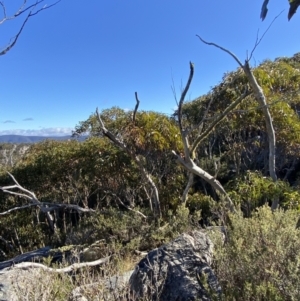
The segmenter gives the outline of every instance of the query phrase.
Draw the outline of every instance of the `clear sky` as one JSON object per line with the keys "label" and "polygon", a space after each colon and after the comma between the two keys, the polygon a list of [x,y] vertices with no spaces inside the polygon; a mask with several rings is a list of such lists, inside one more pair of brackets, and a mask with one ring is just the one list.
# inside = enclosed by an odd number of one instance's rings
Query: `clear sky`
{"label": "clear sky", "polygon": [[[118,106],[124,109],[132,109],[135,105],[134,91],[138,92],[141,110],[151,110],[171,114],[176,105],[171,87],[173,82],[179,96],[181,88],[186,82],[189,71],[189,60],[195,64],[195,76],[187,99],[191,100],[209,91],[211,87],[219,83],[224,73],[238,68],[236,62],[226,54],[215,48],[202,44],[196,36],[197,33],[205,39],[219,44],[231,50],[243,61],[254,46],[258,30],[261,35],[280,12],[285,10],[277,19],[255,52],[251,65],[256,66],[265,59],[272,59],[282,56],[291,56],[300,50],[300,11],[288,22],[288,1],[278,0],[270,0],[268,16],[263,23],[260,19],[260,10],[263,1],[243,0],[212,0],[96,0],[74,1],[63,0],[55,6],[31,18],[27,24],[15,47],[5,55],[0,57],[0,134],[48,135],[70,133],[77,123],[87,119],[97,108],[102,109]],[[16,33],[23,19],[21,17],[0,25],[0,46],[4,47]],[[13,0],[14,7],[7,3],[7,12],[12,13],[23,0]],[[50,5],[52,0],[45,0]]]}

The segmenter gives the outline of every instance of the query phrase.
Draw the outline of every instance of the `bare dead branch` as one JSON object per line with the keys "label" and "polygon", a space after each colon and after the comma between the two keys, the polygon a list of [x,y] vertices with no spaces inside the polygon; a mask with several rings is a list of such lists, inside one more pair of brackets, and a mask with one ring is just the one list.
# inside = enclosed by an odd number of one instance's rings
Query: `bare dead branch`
{"label": "bare dead branch", "polygon": [[[254,94],[255,98],[258,103],[262,108],[262,111],[264,116],[268,138],[269,148],[269,172],[270,176],[275,183],[277,181],[276,168],[275,162],[276,158],[276,154],[275,150],[276,144],[275,130],[274,130],[272,118],[267,104],[266,97],[261,86],[258,83],[250,67],[248,57],[245,61],[244,66],[240,61],[232,52],[214,43],[209,43],[205,41],[199,36],[197,35],[200,40],[204,43],[218,48],[229,54],[229,55],[233,57],[243,70],[248,80]],[[272,209],[277,209],[279,202],[278,198],[275,198],[272,203]]]}
{"label": "bare dead branch", "polygon": [[186,202],[188,198],[188,193],[190,189],[194,183],[194,173],[190,172],[189,171],[189,176],[187,184],[184,190],[183,194],[181,198],[181,202],[182,204],[186,204]]}
{"label": "bare dead branch", "polygon": [[[6,211],[2,212],[0,212],[0,216],[6,215],[11,213],[11,212],[28,208],[38,206],[41,210],[43,213],[50,212],[54,211],[58,209],[68,209],[75,210],[78,212],[84,213],[91,212],[95,212],[95,210],[88,208],[83,208],[77,205],[69,204],[59,204],[47,202],[42,202],[38,203],[28,204],[26,205],[14,207]],[[23,197],[30,199],[27,195],[9,191],[4,189],[1,189],[5,187],[0,187],[0,188],[3,192],[18,196]],[[16,184],[15,186],[10,187],[17,188]]]}
{"label": "bare dead branch", "polygon": [[[4,193],[7,193],[12,195],[21,197],[29,200],[32,203],[22,206],[18,206],[10,209],[4,212],[0,212],[0,216],[9,214],[14,211],[32,207],[37,206],[46,216],[50,228],[54,233],[55,227],[54,223],[53,218],[49,212],[54,211],[60,208],[75,210],[79,212],[94,212],[94,210],[87,208],[83,208],[77,205],[69,204],[56,204],[45,202],[40,202],[34,193],[26,189],[20,185],[12,174],[8,172],[9,176],[11,177],[15,184],[16,185],[5,186],[0,188]],[[11,190],[18,189],[22,191],[23,193],[16,192]]]}
{"label": "bare dead branch", "polygon": [[16,43],[25,26],[25,25],[27,22],[29,18],[29,14],[23,23],[19,31],[13,40],[5,49],[0,52],[0,56],[3,55],[5,55]]}
{"label": "bare dead branch", "polygon": [[257,35],[255,44],[252,50],[249,58],[246,59],[249,61],[250,61],[252,57],[254,52],[259,44],[260,44],[264,37],[271,27],[275,21],[283,12],[283,10],[276,16],[275,17],[270,24],[261,37],[258,40],[258,33]]}
{"label": "bare dead branch", "polygon": [[177,108],[179,104],[177,98],[175,86],[174,81],[173,74],[172,76],[172,83],[171,88],[174,98],[176,102]]}
{"label": "bare dead branch", "polygon": [[59,268],[57,269],[48,267],[44,265],[39,263],[29,262],[21,262],[23,263],[16,264],[11,267],[5,268],[0,271],[0,274],[4,274],[14,269],[27,270],[34,268],[38,268],[44,270],[48,272],[61,273],[68,273],[76,270],[81,268],[88,267],[96,266],[108,262],[112,256],[108,256],[91,262],[76,263],[64,268]]}
{"label": "bare dead branch", "polygon": [[232,52],[227,49],[216,44],[212,42],[208,42],[204,40],[198,35],[195,35],[205,44],[211,46],[213,46],[222,50],[227,53],[234,58],[234,59],[238,64],[242,69],[243,67],[243,65],[236,55],[232,53]]}
{"label": "bare dead branch", "polygon": [[198,176],[204,180],[214,188],[215,190],[219,195],[224,197],[226,202],[226,205],[231,212],[236,212],[235,206],[230,198],[224,188],[219,181],[207,172],[200,167],[195,164],[190,158],[187,158],[187,160],[185,160],[179,155],[174,151],[171,152],[176,156],[178,163],[179,163],[186,169],[190,172]]}
{"label": "bare dead branch", "polygon": [[[7,172],[12,179],[15,183],[15,185],[0,187],[0,188],[3,192],[8,193],[14,195],[20,196],[26,198],[30,200],[34,203],[39,203],[39,202],[34,193],[22,187],[17,181],[11,173]],[[28,194],[22,194],[11,191],[10,190],[10,189],[14,189],[16,188]]]}
{"label": "bare dead branch", "polygon": [[127,149],[125,144],[115,137],[105,126],[98,111],[98,108],[96,108],[96,113],[98,120],[100,124],[103,135],[110,139],[115,145],[124,150],[128,153],[128,151],[130,155],[130,153],[128,149]]}
{"label": "bare dead branch", "polygon": [[[235,206],[223,187],[219,181],[200,167],[194,162],[195,156],[195,148],[190,148],[188,139],[188,135],[191,131],[183,130],[182,121],[182,107],[184,100],[186,94],[189,88],[193,75],[194,71],[194,67],[192,63],[190,63],[190,74],[185,88],[181,95],[180,101],[179,102],[178,115],[181,137],[184,149],[184,157],[179,155],[174,151],[171,152],[177,157],[177,162],[181,164],[190,173],[188,182],[186,188],[182,197],[182,201],[185,202],[188,192],[189,188],[191,187],[193,176],[191,173],[200,177],[212,186],[219,195],[223,196],[226,201],[226,205],[231,212],[236,212]],[[196,142],[196,146],[198,145]]]}
{"label": "bare dead branch", "polygon": [[[2,1],[0,1],[0,6],[2,7],[4,18],[3,16],[4,21],[7,17],[6,12],[6,8]],[[0,25],[2,22],[2,20],[0,20]]]}
{"label": "bare dead branch", "polygon": [[183,131],[182,118],[182,108],[185,98],[186,95],[188,91],[193,78],[194,72],[194,66],[192,62],[190,62],[190,71],[188,80],[186,85],[185,88],[181,94],[181,95],[178,106],[178,117],[179,127],[181,132]]}
{"label": "bare dead branch", "polygon": [[8,17],[6,13],[6,8],[2,0],[0,3],[0,7],[1,5],[4,17],[0,20],[0,25],[9,20],[11,20],[18,17],[24,13],[28,11],[30,11],[29,12],[26,17],[21,26],[20,29],[16,35],[8,45],[1,51],[0,52],[0,56],[5,54],[14,47],[20,36],[28,20],[33,16],[41,12],[42,11],[52,7],[61,1],[62,0],[59,0],[54,3],[50,5],[45,5],[41,8],[35,11],[35,8],[41,3],[45,1],[46,0],[40,0],[35,2],[34,4],[30,5],[26,8],[24,8],[27,2],[28,1],[24,0],[23,4],[21,6],[18,10],[14,15]]}
{"label": "bare dead branch", "polygon": [[42,8],[36,11],[37,12],[32,12],[30,15],[30,17],[35,15],[42,11],[50,8],[54,6],[62,0],[58,0],[58,1],[50,5],[46,5]]}
{"label": "bare dead branch", "polygon": [[[26,4],[27,0],[26,0],[20,8],[14,15],[13,17],[15,17],[19,16],[24,13],[30,10],[32,11],[41,3],[45,1],[45,0],[36,1],[35,3],[31,5],[24,9],[24,8]],[[47,5],[43,6],[46,7],[46,6]]]}
{"label": "bare dead branch", "polygon": [[0,217],[1,216],[9,214],[14,211],[21,210],[23,209],[32,207],[38,205],[36,204],[27,204],[27,205],[15,207],[8,210],[0,213]]}
{"label": "bare dead branch", "polygon": [[135,106],[132,118],[132,122],[135,124],[136,115],[140,102],[138,98],[138,95],[136,91],[135,94],[136,104]]}

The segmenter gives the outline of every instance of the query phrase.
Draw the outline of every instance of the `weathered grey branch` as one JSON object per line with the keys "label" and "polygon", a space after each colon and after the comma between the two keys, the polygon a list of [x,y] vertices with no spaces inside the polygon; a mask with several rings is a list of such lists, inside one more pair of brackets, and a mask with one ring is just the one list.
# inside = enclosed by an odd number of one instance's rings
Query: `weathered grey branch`
{"label": "weathered grey branch", "polygon": [[[67,209],[75,210],[78,212],[95,212],[95,210],[87,208],[83,208],[77,205],[69,204],[58,204],[46,202],[40,202],[34,193],[26,189],[19,184],[13,175],[8,172],[8,173],[15,183],[15,185],[5,186],[0,188],[3,192],[16,196],[22,197],[31,201],[31,204],[21,206],[17,206],[6,211],[0,213],[0,216],[6,215],[14,211],[32,207],[36,206],[45,214],[50,228],[53,233],[55,231],[55,227],[54,220],[50,213],[51,212],[56,210],[60,208]],[[13,189],[19,189],[25,193],[16,192],[11,190]]]}
{"label": "weathered grey branch", "polygon": [[188,80],[186,85],[185,88],[181,94],[181,95],[178,106],[178,117],[179,127],[181,132],[183,131],[182,118],[182,106],[184,102],[185,98],[186,95],[188,91],[193,78],[194,72],[194,66],[192,62],[190,62],[190,71]]}
{"label": "weathered grey branch", "polygon": [[8,272],[12,269],[17,269],[26,270],[34,268],[39,268],[44,270],[48,272],[63,273],[68,273],[84,267],[90,267],[95,266],[108,262],[111,257],[112,256],[107,256],[107,257],[99,259],[95,261],[90,262],[76,263],[71,265],[64,268],[59,268],[57,269],[48,267],[44,265],[39,263],[29,262],[24,262],[16,264],[11,267],[9,267],[5,268],[0,271],[0,274],[4,274]]}
{"label": "weathered grey branch", "polygon": [[[258,33],[257,36],[255,43],[255,44],[251,52],[250,57],[246,60],[250,61],[252,57],[254,52],[259,44],[260,44],[264,37],[271,27],[275,21],[283,12],[283,9],[272,21],[268,27],[265,31],[259,39],[258,37]],[[262,11],[261,16],[263,22],[264,17],[263,16],[263,9],[262,7]],[[266,8],[266,12],[267,12],[267,8],[265,7]],[[264,5],[263,6],[264,8]]]}
{"label": "weathered grey branch", "polygon": [[232,201],[228,195],[226,191],[219,181],[211,175],[195,164],[190,158],[184,160],[174,151],[171,152],[176,156],[178,162],[190,172],[200,177],[208,183],[215,189],[217,193],[225,198],[226,203],[229,210],[233,212],[237,212],[236,211],[235,207]]}
{"label": "weathered grey branch", "polygon": [[[78,212],[85,213],[90,212],[94,214],[95,210],[88,208],[83,208],[77,205],[69,204],[59,204],[47,202],[42,202],[38,204],[37,203],[24,205],[22,206],[17,206],[7,210],[8,211],[0,212],[0,216],[6,215],[11,213],[11,212],[28,208],[36,206],[43,208],[42,211],[43,213],[47,212],[51,212],[56,210],[59,209],[68,209],[75,210]],[[11,192],[9,193],[15,195],[20,196],[24,196],[21,194]],[[2,190],[6,193],[8,191]]]}
{"label": "weathered grey branch", "polygon": [[[232,56],[243,70],[248,79],[250,85],[253,91],[256,100],[261,107],[263,112],[265,121],[268,138],[269,146],[269,171],[270,175],[274,182],[278,181],[277,180],[275,160],[276,162],[276,155],[275,151],[276,143],[275,132],[272,119],[267,103],[265,95],[262,88],[258,83],[250,67],[248,58],[243,65],[240,60],[230,51],[214,43],[208,42],[204,40],[198,35],[196,36],[205,44],[216,47],[222,50]],[[277,197],[272,203],[272,209],[276,209],[280,203]]]}
{"label": "weathered grey branch", "polygon": [[181,198],[181,202],[182,204],[186,204],[186,202],[188,198],[188,194],[189,190],[192,186],[194,182],[194,173],[190,172],[189,175],[188,181],[184,190],[183,194]]}
{"label": "weathered grey branch", "polygon": [[132,153],[127,149],[127,148],[125,144],[114,136],[105,126],[98,111],[98,108],[96,108],[96,112],[98,120],[100,124],[100,125],[103,135],[110,139],[116,146],[122,149],[126,152],[130,154]]}
{"label": "weathered grey branch", "polygon": [[138,98],[138,95],[136,91],[135,93],[136,104],[135,106],[132,118],[132,121],[135,125],[136,115],[140,102]]}
{"label": "weathered grey branch", "polygon": [[196,35],[204,44],[218,48],[227,53],[234,58],[234,59],[238,64],[242,69],[243,67],[243,65],[236,55],[227,49],[212,42],[208,42],[204,40],[198,35]]}
{"label": "weathered grey branch", "polygon": [[[14,177],[13,175],[8,172],[8,173],[16,185],[1,187],[0,186],[0,190],[1,190],[6,193],[23,197],[30,200],[33,204],[38,205],[41,210],[43,213],[43,207],[41,203],[37,198],[34,193],[22,187],[17,181]],[[45,212],[46,218],[51,231],[54,232],[55,232],[55,227],[54,220],[50,213],[49,212]],[[17,193],[10,190],[11,189],[15,189],[15,188],[19,189],[25,193]]]}
{"label": "weathered grey branch", "polygon": [[[226,202],[227,206],[230,211],[235,212],[236,210],[230,198],[223,187],[220,182],[208,173],[194,163],[195,155],[195,151],[196,147],[192,148],[189,146],[188,135],[191,132],[187,130],[183,130],[181,118],[182,114],[182,107],[184,100],[186,94],[190,85],[194,72],[194,67],[192,63],[190,63],[190,73],[188,81],[186,87],[182,93],[179,103],[178,110],[178,114],[179,124],[184,150],[184,159],[174,151],[171,152],[177,157],[177,162],[181,164],[184,168],[188,170],[189,172],[199,176],[213,187],[216,191],[218,193],[223,196]],[[188,191],[191,185],[192,176],[190,174],[186,188],[182,197],[182,201],[185,201],[187,197]],[[198,145],[196,142],[196,146]]]}
{"label": "weathered grey branch", "polygon": [[33,4],[25,8],[27,1],[28,0],[24,0],[22,5],[21,6],[15,14],[11,16],[7,16],[5,4],[1,0],[0,5],[2,8],[3,13],[3,17],[0,21],[0,25],[9,20],[11,20],[15,18],[28,11],[29,11],[18,32],[16,35],[8,45],[1,51],[0,52],[0,56],[5,54],[10,50],[13,48],[22,32],[28,20],[33,16],[46,9],[50,8],[60,2],[62,0],[59,0],[54,3],[50,5],[45,5],[41,8],[36,10],[36,9],[40,3],[44,2],[46,0],[41,0],[37,1]]}

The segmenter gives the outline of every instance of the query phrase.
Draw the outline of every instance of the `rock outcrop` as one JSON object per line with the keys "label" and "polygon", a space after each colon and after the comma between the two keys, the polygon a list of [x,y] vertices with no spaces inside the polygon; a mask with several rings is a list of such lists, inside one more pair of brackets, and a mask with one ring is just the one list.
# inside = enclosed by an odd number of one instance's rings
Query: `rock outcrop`
{"label": "rock outcrop", "polygon": [[[94,291],[95,300],[101,300],[105,295],[105,300],[118,300],[135,301],[139,300],[168,301],[174,301],[211,300],[211,292],[216,296],[221,295],[221,289],[211,267],[213,252],[213,244],[205,230],[195,230],[181,235],[174,240],[160,247],[149,252],[137,265],[134,271],[130,271],[121,275],[101,279],[97,282],[81,286],[74,289],[69,296],[69,300],[75,301],[86,301],[90,299],[85,296],[87,291]],[[3,262],[2,270],[0,270],[0,301],[12,301],[27,300],[25,297],[28,292],[33,292],[37,295],[42,296],[44,292],[38,290],[43,288],[50,278],[51,273],[66,272],[64,268],[54,270],[48,267],[40,268],[41,264],[29,262],[24,262],[30,258],[43,257],[50,251],[48,247],[15,257],[21,262],[11,266],[11,261]],[[30,285],[37,285],[35,290],[27,290]],[[35,300],[46,300],[39,297]],[[76,263],[72,265],[80,265],[83,263]],[[90,246],[89,250],[94,250]],[[88,264],[95,263],[90,261]],[[97,252],[96,256],[100,256]]]}
{"label": "rock outcrop", "polygon": [[139,262],[134,271],[130,279],[130,289],[135,300],[145,299],[149,300],[174,301],[210,300],[210,293],[214,293],[217,297],[221,293],[221,289],[211,267],[213,251],[213,244],[206,233],[200,230],[195,230],[188,233],[184,233],[174,240],[148,253],[148,255]]}

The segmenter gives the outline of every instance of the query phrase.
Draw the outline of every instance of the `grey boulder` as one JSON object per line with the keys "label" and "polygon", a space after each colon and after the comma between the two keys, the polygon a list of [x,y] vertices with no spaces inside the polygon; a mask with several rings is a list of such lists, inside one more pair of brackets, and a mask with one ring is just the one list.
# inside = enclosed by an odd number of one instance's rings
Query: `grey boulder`
{"label": "grey boulder", "polygon": [[181,235],[171,242],[149,252],[147,256],[138,263],[129,281],[131,293],[134,300],[140,300],[144,299],[149,300],[174,301],[211,300],[210,296],[212,292],[217,298],[222,293],[216,277],[211,267],[213,252],[213,244],[206,233],[202,230],[194,230]]}

